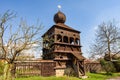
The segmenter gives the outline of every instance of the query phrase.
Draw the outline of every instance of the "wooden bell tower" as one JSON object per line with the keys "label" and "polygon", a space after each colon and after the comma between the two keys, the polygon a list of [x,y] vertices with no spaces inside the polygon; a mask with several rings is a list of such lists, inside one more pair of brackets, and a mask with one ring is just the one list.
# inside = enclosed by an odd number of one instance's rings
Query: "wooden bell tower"
{"label": "wooden bell tower", "polygon": [[54,19],[55,25],[54,25],[42,36],[43,40],[43,59],[48,60],[54,60],[56,62],[56,66],[55,68],[56,72],[56,76],[61,76],[65,74],[65,70],[69,67],[73,68],[77,74],[78,77],[84,75],[85,75],[84,66],[84,59],[85,59],[82,55],[81,49],[80,38],[80,31],[74,29],[64,24],[66,20],[66,18],[65,14],[60,11],[59,11],[54,15]]}

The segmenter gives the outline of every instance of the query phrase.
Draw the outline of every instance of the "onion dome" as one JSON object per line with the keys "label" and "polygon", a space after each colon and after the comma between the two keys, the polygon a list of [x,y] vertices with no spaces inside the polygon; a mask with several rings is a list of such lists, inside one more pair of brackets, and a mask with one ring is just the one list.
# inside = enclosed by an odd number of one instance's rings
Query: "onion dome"
{"label": "onion dome", "polygon": [[57,23],[65,23],[66,19],[66,18],[65,14],[59,11],[54,15],[54,22]]}

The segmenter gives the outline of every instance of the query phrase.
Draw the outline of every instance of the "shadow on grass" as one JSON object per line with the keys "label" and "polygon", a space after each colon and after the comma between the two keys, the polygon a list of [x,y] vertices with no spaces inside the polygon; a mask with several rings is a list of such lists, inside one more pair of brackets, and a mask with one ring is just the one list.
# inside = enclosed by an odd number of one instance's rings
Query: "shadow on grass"
{"label": "shadow on grass", "polygon": [[111,76],[117,75],[120,76],[120,72],[112,73],[108,73],[102,72],[104,73],[95,73],[93,74],[98,74],[102,75]]}

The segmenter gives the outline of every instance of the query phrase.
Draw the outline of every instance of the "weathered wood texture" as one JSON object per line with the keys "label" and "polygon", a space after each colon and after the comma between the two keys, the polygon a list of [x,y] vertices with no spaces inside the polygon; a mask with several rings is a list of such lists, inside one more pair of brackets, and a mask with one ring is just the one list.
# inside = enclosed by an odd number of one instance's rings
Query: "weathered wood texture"
{"label": "weathered wood texture", "polygon": [[98,72],[102,71],[102,68],[100,63],[85,63],[85,71],[88,72]]}
{"label": "weathered wood texture", "polygon": [[[22,77],[22,76],[55,76],[57,74],[55,73],[56,62],[51,60],[48,61],[48,60],[42,60],[42,61],[24,61],[24,62],[15,62],[15,68],[14,69],[15,69],[15,75],[16,77]],[[99,72],[102,71],[102,67],[101,66],[100,63],[85,63],[84,66],[85,69],[82,68],[83,66],[81,65],[81,63],[79,62],[78,66],[79,65],[79,67],[81,70],[80,71],[81,73],[82,73],[82,76],[85,72]],[[80,66],[82,66],[81,68]],[[84,72],[84,70],[86,71]],[[83,69],[83,70],[82,69]],[[82,72],[81,72],[82,71]]]}
{"label": "weathered wood texture", "polygon": [[15,71],[16,77],[27,76],[51,76],[55,75],[55,71],[54,68],[56,64],[54,63],[56,62],[50,61],[41,61],[43,62],[39,61],[28,61],[24,62],[15,62],[15,68],[16,66]]}
{"label": "weathered wood texture", "polygon": [[[73,64],[74,60],[76,60],[81,61],[73,65],[77,66],[77,70],[78,70],[77,72],[78,74],[81,73],[81,75],[85,75],[83,62],[85,59],[86,58],[82,56],[81,46],[82,48],[80,41],[80,31],[74,29],[70,27],[65,24],[64,25],[66,18],[65,14],[59,11],[59,12],[56,13],[54,17],[54,20],[56,24],[51,27],[45,34],[44,33],[42,37],[43,39],[43,59],[46,60],[52,60],[56,61],[57,65],[56,63],[56,69],[60,69],[61,71],[61,69],[65,70],[66,68],[70,68],[67,66],[72,66],[70,67],[74,66],[70,64]],[[70,60],[71,62],[71,63],[69,62]]]}

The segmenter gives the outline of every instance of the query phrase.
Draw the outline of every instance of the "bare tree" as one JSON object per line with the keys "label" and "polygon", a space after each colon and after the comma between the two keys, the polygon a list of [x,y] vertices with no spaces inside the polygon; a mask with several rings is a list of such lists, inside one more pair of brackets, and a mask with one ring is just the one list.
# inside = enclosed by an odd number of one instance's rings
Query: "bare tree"
{"label": "bare tree", "polygon": [[[11,19],[15,17],[15,14],[12,12],[8,11],[6,12],[2,15],[0,17],[0,52],[1,50],[0,55],[3,59],[4,57],[7,62],[7,67],[4,68],[6,68],[4,74],[4,80],[5,80],[9,79],[10,80],[10,77],[8,79],[8,73],[12,72],[11,71],[11,69],[13,65],[12,65],[18,55],[19,56],[24,50],[28,50],[35,47],[32,45],[36,44],[38,45],[41,41],[40,32],[42,28],[42,25],[41,24],[33,25],[28,25],[26,21],[22,20],[21,21],[20,25],[16,28],[14,28],[14,26],[6,24],[11,20]],[[6,37],[7,35],[7,39]]]}
{"label": "bare tree", "polygon": [[96,38],[95,43],[91,46],[90,50],[91,48],[90,52],[91,51],[92,56],[99,55],[99,56],[107,54],[109,58],[110,62],[112,58],[111,53],[118,53],[120,49],[118,46],[118,42],[120,39],[120,30],[116,25],[114,22],[110,22],[106,23],[103,22],[103,23],[99,25],[97,30],[96,33]]}

